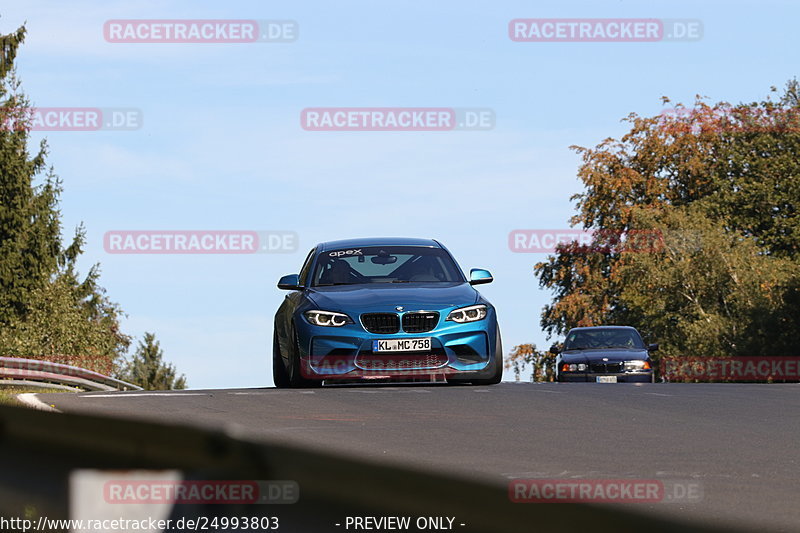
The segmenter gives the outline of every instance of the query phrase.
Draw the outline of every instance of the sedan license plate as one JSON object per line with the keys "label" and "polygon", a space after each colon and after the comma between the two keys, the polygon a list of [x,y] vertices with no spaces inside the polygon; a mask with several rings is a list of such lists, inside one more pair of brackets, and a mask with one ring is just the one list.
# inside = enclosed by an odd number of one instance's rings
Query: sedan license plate
{"label": "sedan license plate", "polygon": [[617,383],[617,377],[615,376],[597,376],[596,378],[596,382],[599,383]]}
{"label": "sedan license plate", "polygon": [[372,340],[372,348],[374,353],[385,352],[404,352],[427,351],[431,350],[431,338],[416,338],[412,339],[394,339]]}

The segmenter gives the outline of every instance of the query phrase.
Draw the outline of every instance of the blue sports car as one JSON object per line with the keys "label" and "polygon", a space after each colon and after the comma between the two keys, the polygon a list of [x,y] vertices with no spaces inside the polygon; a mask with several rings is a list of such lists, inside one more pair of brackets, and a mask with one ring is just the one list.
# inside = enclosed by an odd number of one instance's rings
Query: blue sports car
{"label": "blue sports car", "polygon": [[308,255],[299,273],[281,277],[277,287],[289,292],[275,315],[273,350],[273,374],[276,387],[311,387],[321,385],[323,381],[379,379],[412,381],[443,380],[476,384],[494,384],[501,381],[503,368],[501,339],[494,307],[472,286],[494,281],[487,270],[472,269],[468,281],[449,251],[436,240],[403,238],[374,238],[335,241],[318,244]]}

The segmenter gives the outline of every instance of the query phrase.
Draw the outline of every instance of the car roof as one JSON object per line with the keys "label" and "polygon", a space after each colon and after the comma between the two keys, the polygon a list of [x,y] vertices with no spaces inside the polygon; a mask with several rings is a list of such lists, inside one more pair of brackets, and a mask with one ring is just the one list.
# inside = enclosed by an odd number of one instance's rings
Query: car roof
{"label": "car roof", "polygon": [[338,240],[325,242],[317,244],[317,251],[322,252],[337,249],[372,246],[418,246],[425,247],[442,248],[441,244],[437,241],[432,239],[393,237],[385,237],[381,238],[362,238]]}

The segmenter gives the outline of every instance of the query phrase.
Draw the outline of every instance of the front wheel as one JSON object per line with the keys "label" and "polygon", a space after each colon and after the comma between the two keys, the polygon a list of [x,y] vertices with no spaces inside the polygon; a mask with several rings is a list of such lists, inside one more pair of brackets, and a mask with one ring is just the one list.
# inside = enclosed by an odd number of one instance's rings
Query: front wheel
{"label": "front wheel", "polygon": [[276,327],[273,337],[273,357],[272,361],[273,371],[273,380],[276,388],[288,388],[290,385],[290,381],[288,373],[281,354],[277,331]]}
{"label": "front wheel", "polygon": [[472,380],[473,385],[494,385],[501,382],[503,373],[503,354],[501,337],[498,329],[495,354],[495,371],[489,378]]}
{"label": "front wheel", "polygon": [[288,386],[292,388],[315,388],[322,386],[322,380],[307,379],[302,376],[301,365],[302,363],[300,359],[298,344],[298,338],[293,324],[291,329],[292,341],[288,352],[289,366],[287,370]]}
{"label": "front wheel", "polygon": [[495,360],[495,366],[494,371],[490,377],[486,378],[465,380],[461,380],[457,378],[452,379],[448,379],[448,383],[457,384],[470,383],[474,385],[493,385],[501,382],[503,373],[503,354],[501,336],[498,328],[496,339]]}

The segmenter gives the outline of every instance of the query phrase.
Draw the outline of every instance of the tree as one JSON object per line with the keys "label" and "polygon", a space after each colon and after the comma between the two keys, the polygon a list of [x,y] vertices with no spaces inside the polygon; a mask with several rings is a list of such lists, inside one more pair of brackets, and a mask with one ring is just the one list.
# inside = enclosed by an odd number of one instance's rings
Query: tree
{"label": "tree", "polygon": [[116,360],[123,355],[131,341],[119,329],[120,308],[108,299],[103,288],[98,285],[99,269],[95,264],[82,280],[77,272],[76,261],[82,252],[85,236],[83,226],[78,227],[71,241],[66,247],[62,245],[59,203],[62,184],[51,168],[46,167],[47,145],[43,140],[33,156],[28,150],[31,121],[31,106],[21,89],[15,73],[14,60],[26,34],[23,26],[17,32],[0,37],[0,354],[49,360],[74,364],[105,373],[110,372]]}
{"label": "tree", "polygon": [[521,375],[527,368],[529,364],[532,370],[530,382],[553,382],[555,377],[554,367],[555,357],[548,352],[541,352],[536,348],[535,344],[523,344],[514,347],[506,360],[505,367],[514,371],[516,381],[519,381]]}
{"label": "tree", "polygon": [[119,379],[138,385],[147,390],[169,390],[186,388],[186,380],[184,374],[176,378],[176,370],[173,365],[163,361],[163,352],[153,333],[145,333],[143,341],[140,341],[133,356],[118,375]]}
{"label": "tree", "polygon": [[43,183],[37,187],[34,182],[45,170],[46,145],[43,141],[34,157],[30,157],[27,149],[28,137],[26,111],[30,106],[20,90],[13,68],[13,62],[18,47],[24,39],[25,31],[22,27],[17,33],[1,37],[3,55],[0,84],[0,110],[3,126],[0,130],[0,213],[0,285],[3,289],[0,293],[0,323],[7,323],[25,316],[30,292],[47,284],[49,276],[57,270],[59,261],[65,259],[60,243],[60,227],[57,209],[58,181],[49,171]]}
{"label": "tree", "polygon": [[662,357],[691,355],[707,357],[789,355],[796,351],[797,317],[797,284],[800,279],[800,265],[788,259],[764,254],[756,238],[727,230],[720,221],[707,217],[700,205],[661,212],[645,212],[636,216],[638,225],[656,225],[663,236],[662,247],[647,253],[625,253],[619,258],[614,274],[614,284],[620,288],[620,300],[625,303],[627,320],[635,324],[646,337],[659,340],[663,347],[658,354]]}
{"label": "tree", "polygon": [[[793,79],[777,101],[770,100],[733,106],[724,102],[709,106],[699,98],[691,111],[677,105],[673,113],[654,117],[628,116],[632,129],[619,140],[606,139],[594,148],[573,147],[584,157],[578,175],[586,188],[575,196],[577,212],[571,224],[598,231],[592,245],[561,244],[554,255],[534,267],[540,286],[554,291],[553,301],[543,311],[541,323],[549,335],[564,334],[570,327],[606,324],[628,324],[661,341],[663,355],[756,355],[762,353],[791,355],[797,351],[791,342],[800,332],[800,91]],[[640,231],[655,232],[663,236],[658,246],[642,250],[624,246],[603,246],[608,235],[632,235]]]}

